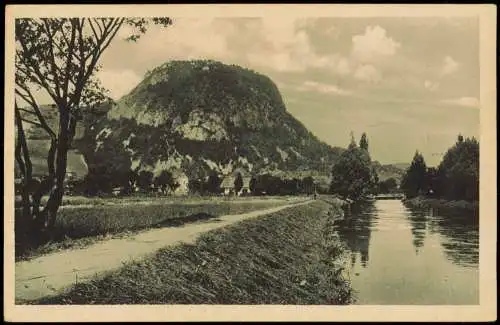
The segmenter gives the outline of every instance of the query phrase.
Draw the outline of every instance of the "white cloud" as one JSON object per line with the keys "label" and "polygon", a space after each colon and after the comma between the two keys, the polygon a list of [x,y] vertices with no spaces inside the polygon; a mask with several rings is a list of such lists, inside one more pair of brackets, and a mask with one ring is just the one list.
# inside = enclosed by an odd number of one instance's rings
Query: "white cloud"
{"label": "white cloud", "polygon": [[142,79],[141,77],[131,70],[106,70],[102,69],[104,70],[99,71],[97,75],[101,82],[104,87],[109,90],[109,96],[116,100],[131,91]]}
{"label": "white cloud", "polygon": [[364,34],[352,36],[352,44],[353,42],[352,53],[353,57],[363,62],[368,62],[376,60],[379,56],[390,56],[394,55],[401,44],[386,35],[386,30],[377,25],[378,26],[367,26]]}
{"label": "white cloud", "polygon": [[[340,75],[345,75],[350,72],[347,60],[336,53],[325,55],[321,55],[316,52],[311,42],[309,35],[303,28],[314,26],[314,20],[310,18],[301,18],[289,17],[284,19],[263,18],[250,22],[246,25],[248,34],[252,36],[251,45],[245,50],[245,55],[246,59],[250,65],[262,67],[284,72],[302,72],[309,68],[323,68],[328,69]],[[333,27],[329,32],[332,39],[336,37]]]}
{"label": "white cloud", "polygon": [[122,40],[130,34],[130,27],[122,27],[117,38],[102,58],[103,66],[109,66],[115,69],[124,69],[143,70],[157,66],[168,60],[207,59],[214,59],[227,62],[232,60],[232,53],[228,46],[228,39],[235,31],[234,22],[227,19],[218,19],[209,17],[201,18],[174,18],[174,23],[166,28],[154,25],[135,43],[127,43]]}
{"label": "white cloud", "polygon": [[349,61],[345,58],[341,58],[337,61],[336,66],[336,70],[338,74],[343,75],[348,75],[351,71],[351,69]]}
{"label": "white cloud", "polygon": [[443,100],[441,102],[445,104],[457,105],[466,107],[470,107],[479,108],[480,104],[479,100],[475,97],[463,97],[459,98]]}
{"label": "white cloud", "polygon": [[443,61],[443,65],[441,70],[441,74],[442,76],[446,75],[451,74],[457,71],[459,67],[459,63],[456,61],[450,56],[446,56]]}
{"label": "white cloud", "polygon": [[360,65],[356,70],[354,74],[355,79],[367,82],[371,82],[375,83],[381,80],[381,75],[379,71],[372,65],[366,64],[368,65]]}
{"label": "white cloud", "polygon": [[438,89],[440,85],[438,82],[431,81],[429,80],[425,80],[424,85],[425,88],[430,91],[434,91]]}
{"label": "white cloud", "polygon": [[346,95],[350,95],[351,91],[343,89],[335,85],[316,82],[314,81],[306,81],[301,85],[295,88],[300,91],[313,91],[321,93],[329,94]]}

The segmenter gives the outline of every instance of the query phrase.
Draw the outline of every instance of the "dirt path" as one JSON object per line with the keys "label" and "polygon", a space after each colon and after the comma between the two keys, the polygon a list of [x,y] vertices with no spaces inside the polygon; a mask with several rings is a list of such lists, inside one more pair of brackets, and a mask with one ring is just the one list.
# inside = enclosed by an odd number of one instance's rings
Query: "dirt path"
{"label": "dirt path", "polygon": [[23,261],[15,263],[15,302],[20,302],[28,300],[34,300],[42,297],[56,294],[75,283],[85,281],[99,273],[118,268],[125,262],[143,258],[163,247],[184,242],[193,242],[202,233],[247,219],[273,213],[291,207],[311,203],[311,199],[303,202],[290,204],[237,215],[227,215],[206,221],[187,224],[181,227],[173,227],[151,230],[126,238],[108,240],[83,249],[70,250],[46,255],[27,261]]}

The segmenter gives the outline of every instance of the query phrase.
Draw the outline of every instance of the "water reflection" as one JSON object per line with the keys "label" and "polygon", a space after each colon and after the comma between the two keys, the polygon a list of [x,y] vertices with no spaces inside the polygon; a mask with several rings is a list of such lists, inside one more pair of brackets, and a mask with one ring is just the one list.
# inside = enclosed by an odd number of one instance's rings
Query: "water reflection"
{"label": "water reflection", "polygon": [[406,206],[410,214],[409,219],[416,231],[412,231],[415,247],[418,247],[422,235],[418,234],[418,230],[425,228],[428,220],[433,225],[430,228],[431,232],[439,234],[441,238],[441,245],[448,259],[454,263],[466,267],[477,267],[479,260],[479,222],[477,214],[473,211],[460,210],[456,209],[441,209],[433,208],[429,209],[417,208]]}
{"label": "water reflection", "polygon": [[373,203],[359,203],[348,206],[345,210],[344,217],[336,223],[336,228],[339,235],[351,253],[351,267],[355,265],[359,259],[361,264],[365,269],[369,260],[369,246],[372,226],[377,216],[375,207]]}
{"label": "water reflection", "polygon": [[345,210],[344,217],[335,223],[336,231],[346,247],[350,258],[346,262],[346,273],[352,284],[358,304],[380,304],[385,305],[408,304],[426,305],[433,304],[478,304],[479,298],[478,245],[479,241],[478,220],[473,214],[462,212],[448,213],[442,210],[418,209],[406,207],[398,200],[380,200],[370,203],[352,205]]}
{"label": "water reflection", "polygon": [[423,246],[427,231],[428,225],[428,213],[425,211],[410,211],[409,215],[409,219],[411,226],[411,231],[413,239],[412,242],[415,249],[416,254],[418,254],[421,247]]}

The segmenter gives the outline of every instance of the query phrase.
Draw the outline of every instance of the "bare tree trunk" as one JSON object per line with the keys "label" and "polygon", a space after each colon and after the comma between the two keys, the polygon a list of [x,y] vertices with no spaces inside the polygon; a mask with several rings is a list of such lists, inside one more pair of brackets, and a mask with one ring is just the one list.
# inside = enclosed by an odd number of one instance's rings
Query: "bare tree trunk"
{"label": "bare tree trunk", "polygon": [[68,113],[69,109],[62,109],[60,112],[60,124],[58,138],[56,145],[55,156],[55,175],[48,201],[44,208],[45,228],[49,234],[53,230],[56,220],[58,210],[61,204],[64,193],[64,185],[67,167],[67,155],[72,138],[73,138],[76,126],[76,121],[74,118],[70,117]]}
{"label": "bare tree trunk", "polygon": [[20,114],[16,102],[15,109],[15,116],[17,127],[18,142],[15,149],[15,157],[18,164],[20,170],[23,176],[23,181],[21,185],[22,210],[22,214],[23,220],[27,225],[32,217],[31,213],[30,194],[29,190],[32,185],[32,166],[30,158],[24,131]]}

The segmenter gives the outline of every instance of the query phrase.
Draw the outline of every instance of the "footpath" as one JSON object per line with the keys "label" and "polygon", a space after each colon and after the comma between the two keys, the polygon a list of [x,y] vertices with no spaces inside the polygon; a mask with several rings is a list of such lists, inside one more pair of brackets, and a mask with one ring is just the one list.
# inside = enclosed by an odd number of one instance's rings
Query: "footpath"
{"label": "footpath", "polygon": [[285,209],[313,202],[311,199],[303,202],[289,204],[271,208],[258,210],[242,214],[221,216],[210,220],[186,224],[180,227],[170,227],[150,230],[125,238],[112,239],[84,248],[52,253],[29,260],[15,263],[15,302],[19,303],[57,294],[77,283],[86,281],[99,274],[119,268],[128,261],[142,259],[164,247],[184,243],[193,243],[199,235],[214,229],[221,228],[240,221],[273,213]]}

